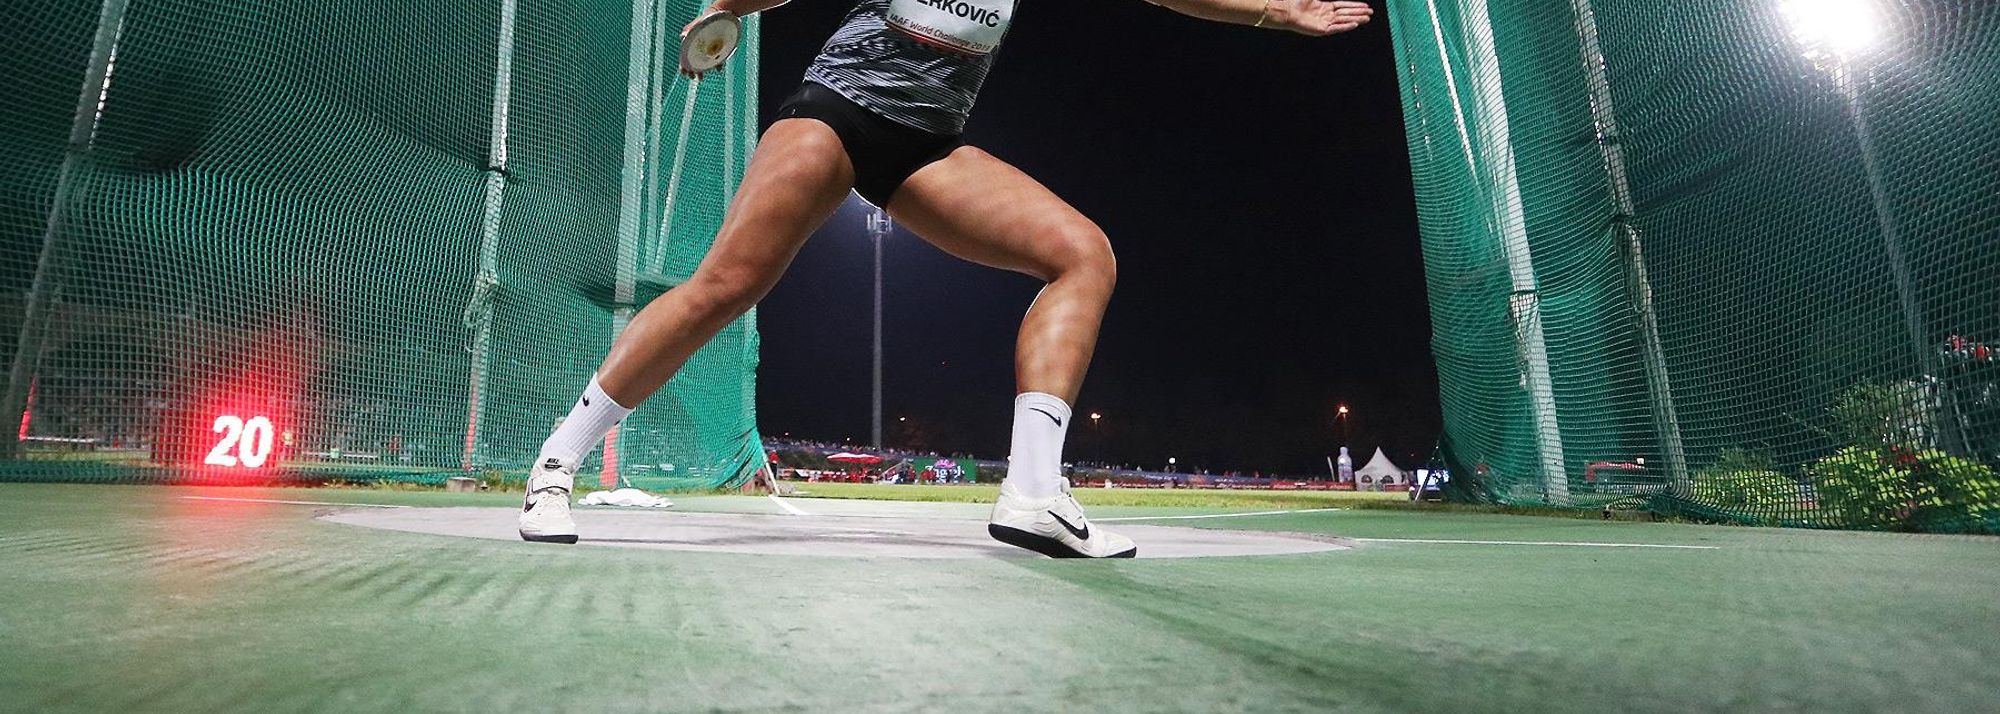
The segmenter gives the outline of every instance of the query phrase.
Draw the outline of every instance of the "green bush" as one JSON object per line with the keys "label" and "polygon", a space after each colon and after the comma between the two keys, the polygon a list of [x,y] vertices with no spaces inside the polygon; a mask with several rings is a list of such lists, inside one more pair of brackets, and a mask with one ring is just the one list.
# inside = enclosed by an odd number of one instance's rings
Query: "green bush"
{"label": "green bush", "polygon": [[2000,479],[1985,465],[1933,449],[1914,449],[1897,446],[1850,446],[1816,463],[1809,469],[1821,514],[1834,527],[1972,531],[1990,530],[2000,516]]}
{"label": "green bush", "polygon": [[1798,483],[1777,469],[1774,458],[1767,453],[1735,449],[1725,449],[1714,465],[1696,472],[1693,479],[1693,498],[1697,502],[1735,516],[1748,517],[1758,522],[1771,523],[1799,514],[1805,497]]}
{"label": "green bush", "polygon": [[1796,509],[1803,499],[1797,482],[1777,471],[1726,471],[1704,470],[1694,476],[1694,498],[1701,503],[1738,514],[1771,517]]}
{"label": "green bush", "polygon": [[1927,531],[1982,532],[2000,532],[2000,479],[1990,467],[1972,460],[1946,455],[1936,451],[1928,451],[1927,469],[1935,476],[1937,496],[1934,504],[1919,508],[1912,525]]}
{"label": "green bush", "polygon": [[1913,382],[1900,382],[1888,384],[1859,384],[1842,393],[1829,410],[1833,435],[1846,443],[1870,446],[1885,446],[1926,442],[1933,429],[1935,407],[1933,401],[1921,385]]}
{"label": "green bush", "polygon": [[1856,528],[1887,528],[1902,522],[1909,516],[1917,496],[1909,469],[1899,468],[1893,459],[1887,458],[1883,448],[1855,446],[1846,448],[1810,466],[1809,473],[1816,492],[1819,513],[1829,525]]}

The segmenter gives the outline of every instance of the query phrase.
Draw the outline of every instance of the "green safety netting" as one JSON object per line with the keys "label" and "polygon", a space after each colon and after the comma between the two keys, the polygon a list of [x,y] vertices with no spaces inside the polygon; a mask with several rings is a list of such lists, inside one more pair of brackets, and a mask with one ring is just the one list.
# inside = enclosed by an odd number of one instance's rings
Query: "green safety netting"
{"label": "green safety netting", "polygon": [[2000,529],[2000,262],[2000,4],[1939,0],[1790,0],[1659,2],[1635,0],[1395,0],[1389,4],[1416,182],[1454,489],[1461,498],[1585,509],[1629,505],[1707,518],[1796,526],[1965,531]]}
{"label": "green safety netting", "polygon": [[[677,35],[701,1],[509,0],[311,2],[300,0],[19,0],[0,8],[0,248],[1,480],[282,481],[292,479],[436,480],[463,472],[520,471],[577,394],[633,309],[689,275],[708,245],[754,141],[757,22],[748,22],[745,47],[725,69],[693,82],[676,72]],[[616,434],[615,470],[640,487],[705,487],[735,483],[761,464],[752,402],[758,338],[749,317],[730,327]]]}

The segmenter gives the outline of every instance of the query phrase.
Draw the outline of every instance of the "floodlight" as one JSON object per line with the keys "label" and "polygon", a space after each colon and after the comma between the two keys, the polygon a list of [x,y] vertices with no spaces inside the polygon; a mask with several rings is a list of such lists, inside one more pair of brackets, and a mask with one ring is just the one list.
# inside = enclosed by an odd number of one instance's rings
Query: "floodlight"
{"label": "floodlight", "polygon": [[1876,0],[1783,0],[1778,8],[1790,26],[1792,35],[1806,58],[1816,61],[1831,59],[1844,63],[1864,55],[1877,47],[1883,39],[1885,20]]}

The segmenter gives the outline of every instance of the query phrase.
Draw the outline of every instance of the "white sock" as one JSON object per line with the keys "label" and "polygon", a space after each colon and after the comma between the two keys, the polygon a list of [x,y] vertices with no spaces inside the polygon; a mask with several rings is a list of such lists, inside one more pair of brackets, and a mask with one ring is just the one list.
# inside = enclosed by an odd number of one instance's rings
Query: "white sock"
{"label": "white sock", "polygon": [[568,415],[542,445],[537,462],[553,457],[574,464],[596,447],[609,431],[634,411],[615,402],[601,388],[597,376],[593,375],[587,387]]}
{"label": "white sock", "polygon": [[1066,429],[1072,413],[1069,405],[1053,395],[1037,392],[1026,392],[1016,396],[1009,469],[1002,485],[1012,485],[1015,491],[1025,498],[1036,499],[1052,497],[1060,493],[1060,485],[1064,478],[1060,467]]}

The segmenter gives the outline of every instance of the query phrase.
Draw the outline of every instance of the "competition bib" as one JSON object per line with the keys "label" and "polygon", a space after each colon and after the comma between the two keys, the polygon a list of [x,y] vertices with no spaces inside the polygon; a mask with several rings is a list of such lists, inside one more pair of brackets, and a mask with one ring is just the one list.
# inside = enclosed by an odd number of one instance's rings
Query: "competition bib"
{"label": "competition bib", "polygon": [[997,48],[1007,31],[1015,6],[1014,0],[891,0],[887,18],[888,25],[904,32],[921,42],[955,52],[977,56],[989,54]]}

